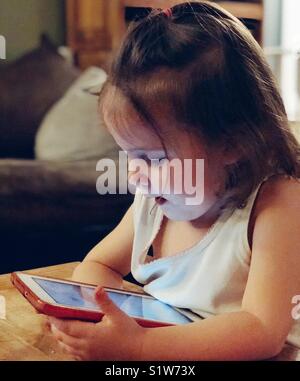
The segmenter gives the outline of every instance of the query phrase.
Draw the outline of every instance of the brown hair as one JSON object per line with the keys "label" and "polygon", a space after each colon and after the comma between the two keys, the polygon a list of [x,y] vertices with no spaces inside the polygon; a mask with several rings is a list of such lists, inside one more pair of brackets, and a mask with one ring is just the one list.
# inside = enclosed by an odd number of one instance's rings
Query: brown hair
{"label": "brown hair", "polygon": [[300,148],[288,125],[287,115],[273,76],[260,47],[245,26],[235,17],[215,4],[202,1],[183,3],[172,7],[172,16],[168,17],[161,11],[154,9],[144,19],[131,23],[121,46],[111,64],[107,82],[101,94],[100,104],[111,87],[116,87],[134,107],[137,112],[156,132],[162,140],[159,121],[154,118],[154,111],[158,103],[163,105],[169,110],[173,119],[182,123],[187,130],[195,134],[212,146],[222,144],[229,150],[239,153],[239,160],[234,164],[226,167],[227,174],[224,197],[227,206],[236,207],[244,203],[252,192],[264,178],[276,173],[282,173],[299,179],[300,167]]}

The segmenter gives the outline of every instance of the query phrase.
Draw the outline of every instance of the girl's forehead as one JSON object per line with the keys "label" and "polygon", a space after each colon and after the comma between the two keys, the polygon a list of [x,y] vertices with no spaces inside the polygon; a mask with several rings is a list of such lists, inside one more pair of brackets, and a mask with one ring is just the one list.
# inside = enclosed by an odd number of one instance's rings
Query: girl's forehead
{"label": "girl's forehead", "polygon": [[121,132],[117,130],[110,131],[114,139],[119,146],[126,151],[140,151],[157,150],[162,149],[162,145],[158,137],[152,134],[149,130],[140,128],[136,130],[136,134],[134,131],[128,132],[128,128],[127,130]]}
{"label": "girl's forehead", "polygon": [[164,150],[166,147],[168,151],[175,151],[184,155],[191,155],[193,151],[203,147],[198,145],[199,141],[195,137],[188,132],[188,128],[179,127],[179,123],[170,118],[166,118],[166,112],[155,109],[155,120],[159,123],[155,127],[147,123],[139,114],[133,106],[119,90],[111,89],[105,97],[102,107],[103,118],[107,128],[118,145],[125,151],[140,150]]}
{"label": "girl's forehead", "polygon": [[118,145],[122,146],[123,149],[128,150],[138,148],[143,148],[147,149],[152,148],[161,148],[162,146],[159,136],[155,133],[154,129],[143,120],[131,104],[123,97],[118,97],[108,102],[103,102],[103,118],[108,130],[116,141]]}

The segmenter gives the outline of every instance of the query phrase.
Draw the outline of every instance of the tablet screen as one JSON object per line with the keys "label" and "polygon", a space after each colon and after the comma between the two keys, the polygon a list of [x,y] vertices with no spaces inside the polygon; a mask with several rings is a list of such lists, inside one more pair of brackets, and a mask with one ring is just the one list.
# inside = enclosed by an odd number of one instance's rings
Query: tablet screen
{"label": "tablet screen", "polygon": [[[108,291],[108,295],[115,304],[128,315],[149,320],[153,320],[167,323],[182,324],[190,323],[191,320],[170,306],[155,299],[119,293],[118,292]],[[94,294],[95,288],[58,282],[59,281],[49,280],[32,277],[33,280],[58,304],[71,307],[96,310],[100,310],[100,308],[94,300]]]}

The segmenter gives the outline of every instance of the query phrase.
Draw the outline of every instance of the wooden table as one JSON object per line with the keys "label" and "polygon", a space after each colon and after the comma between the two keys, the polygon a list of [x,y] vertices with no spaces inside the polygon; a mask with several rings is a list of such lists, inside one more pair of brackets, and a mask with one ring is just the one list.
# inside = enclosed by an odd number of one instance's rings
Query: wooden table
{"label": "wooden table", "polygon": [[[0,360],[72,360],[69,356],[63,352],[48,330],[46,329],[44,316],[38,313],[14,287],[10,281],[10,274],[0,275],[0,295],[4,296],[6,301],[6,320],[0,320]],[[71,277],[74,269],[78,264],[78,262],[73,262],[60,265],[47,267],[33,270],[25,272],[37,275],[51,276],[66,279]],[[124,288],[130,290],[136,290],[138,286],[132,285],[124,281]]]}
{"label": "wooden table", "polygon": [[[0,320],[0,360],[72,360],[69,356],[63,353],[56,341],[45,327],[45,319],[43,315],[37,314],[35,310],[17,290],[13,286],[10,281],[10,274],[0,275],[0,295],[4,296],[6,301],[6,320]],[[72,273],[78,262],[73,262],[60,265],[42,268],[29,271],[30,274],[50,276],[66,279],[71,277]],[[300,360],[300,351],[291,346],[287,345],[280,355],[275,358],[277,360]],[[123,287],[129,290],[137,290],[137,286],[129,283],[125,282]]]}

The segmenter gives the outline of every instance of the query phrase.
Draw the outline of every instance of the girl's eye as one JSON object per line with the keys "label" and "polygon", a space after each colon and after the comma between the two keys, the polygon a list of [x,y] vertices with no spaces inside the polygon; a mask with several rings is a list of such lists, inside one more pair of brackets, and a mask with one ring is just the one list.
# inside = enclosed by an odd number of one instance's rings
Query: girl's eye
{"label": "girl's eye", "polygon": [[126,151],[129,160],[140,159],[144,160],[147,164],[156,166],[161,165],[163,160],[168,159],[164,156],[160,156],[152,154],[143,153],[139,154],[128,154]]}
{"label": "girl's eye", "polygon": [[144,160],[148,162],[149,160],[150,159],[146,156],[148,155],[142,154],[138,156],[138,158]]}
{"label": "girl's eye", "polygon": [[167,159],[164,157],[159,158],[151,157],[150,157],[146,155],[142,155],[138,158],[140,158],[146,161],[149,165],[158,166],[162,164],[163,159]]}
{"label": "girl's eye", "polygon": [[157,159],[150,159],[151,165],[158,166],[162,165],[164,161],[166,158],[164,157]]}

